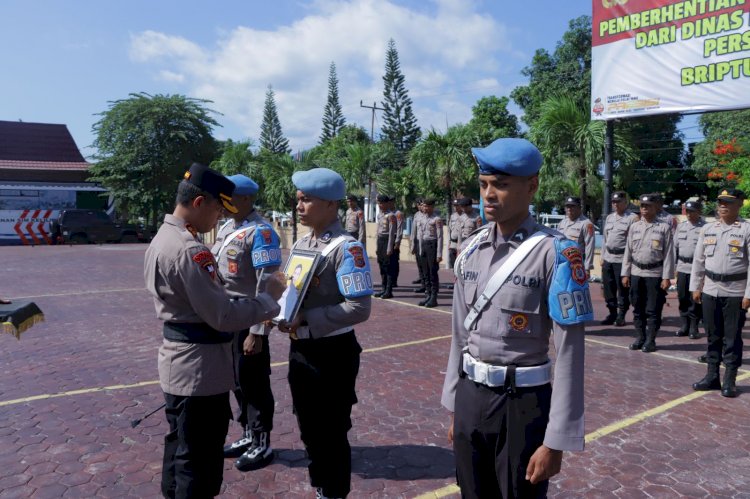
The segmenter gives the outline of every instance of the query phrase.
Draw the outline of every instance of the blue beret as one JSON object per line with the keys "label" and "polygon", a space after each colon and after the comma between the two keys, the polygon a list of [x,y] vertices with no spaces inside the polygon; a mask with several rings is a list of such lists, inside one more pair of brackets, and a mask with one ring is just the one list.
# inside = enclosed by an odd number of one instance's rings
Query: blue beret
{"label": "blue beret", "polygon": [[244,175],[240,174],[236,174],[228,177],[235,185],[234,194],[239,195],[254,195],[258,192],[259,188],[258,184],[248,177]]}
{"label": "blue beret", "polygon": [[336,201],[346,198],[346,188],[344,180],[339,174],[332,170],[325,168],[315,168],[310,170],[295,172],[292,176],[292,181],[295,187],[307,195],[329,201]]}
{"label": "blue beret", "polygon": [[513,176],[528,176],[538,173],[543,161],[542,156],[538,149],[527,140],[518,138],[502,138],[496,140],[484,148],[472,148],[472,152],[479,167],[479,173],[487,175],[502,174]]}

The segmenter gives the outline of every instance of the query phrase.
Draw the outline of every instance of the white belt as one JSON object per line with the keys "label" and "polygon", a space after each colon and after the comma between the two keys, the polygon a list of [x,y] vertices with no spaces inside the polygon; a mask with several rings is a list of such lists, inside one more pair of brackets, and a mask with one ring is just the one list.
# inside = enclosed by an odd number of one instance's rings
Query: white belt
{"label": "white belt", "polygon": [[[296,335],[297,339],[312,339],[309,326],[300,326],[296,331]],[[347,333],[352,331],[352,327],[348,326],[337,330],[332,331],[329,333],[324,335],[323,337],[330,337],[339,335]]]}
{"label": "white belt", "polygon": [[[491,387],[505,386],[505,377],[507,368],[504,366],[497,366],[485,363],[477,360],[467,352],[463,352],[463,370],[469,379],[478,383]],[[515,373],[515,385],[518,387],[531,387],[544,385],[551,381],[552,367],[551,361],[547,361],[546,363],[538,366],[528,367],[517,367]]]}

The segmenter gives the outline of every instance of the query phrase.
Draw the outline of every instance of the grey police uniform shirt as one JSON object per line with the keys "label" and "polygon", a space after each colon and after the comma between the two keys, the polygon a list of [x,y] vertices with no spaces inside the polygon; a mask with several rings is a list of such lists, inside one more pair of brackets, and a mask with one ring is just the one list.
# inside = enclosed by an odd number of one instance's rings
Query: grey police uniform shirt
{"label": "grey police uniform shirt", "polygon": [[451,215],[449,221],[449,249],[457,249],[459,246],[459,240],[461,228],[461,221],[465,214],[459,214],[454,211]]}
{"label": "grey police uniform shirt", "polygon": [[[700,233],[693,260],[691,271],[690,291],[701,291],[708,295],[716,297],[739,297],[750,298],[750,266],[748,258],[750,253],[750,223],[740,218],[731,225],[727,225],[719,220],[704,225]],[[746,279],[727,282],[716,282],[706,275],[706,271],[720,275],[746,274]]]}
{"label": "grey police uniform shirt", "polygon": [[[673,236],[669,225],[656,219],[650,224],[644,219],[640,219],[632,224],[629,231],[621,272],[621,276],[658,277],[662,279],[672,279],[675,269],[674,260]],[[634,262],[644,265],[652,265],[661,264],[653,268],[645,269],[639,267]]]}
{"label": "grey police uniform shirt", "polygon": [[[299,315],[309,325],[299,327],[296,333],[299,339],[311,338],[315,339],[338,334],[368,319],[371,311],[371,296],[352,298],[345,298],[338,289],[337,272],[343,261],[344,243],[341,243],[327,255],[319,261],[301,306]],[[311,231],[295,244],[294,248],[322,253],[326,246],[343,234],[347,241],[355,241],[343,228],[337,220],[326,228],[319,238],[315,238]],[[365,252],[364,258],[368,258]]]}
{"label": "grey police uniform shirt", "polygon": [[345,230],[351,233],[358,233],[357,239],[359,242],[366,243],[366,225],[363,212],[359,207],[353,210],[350,208],[346,210],[345,217]]}
{"label": "grey police uniform shirt", "polygon": [[[256,211],[252,211],[246,219],[239,223],[231,219],[221,226],[214,245],[211,250],[217,262],[220,275],[224,285],[230,295],[253,298],[264,290],[266,278],[278,270],[280,266],[272,266],[257,268],[253,265],[252,251],[257,224],[271,224]],[[272,328],[261,323],[250,326],[250,333],[257,335],[268,335]],[[234,234],[236,235],[225,245],[225,239]],[[237,234],[234,233],[244,227],[243,231]]]}
{"label": "grey police uniform shirt", "polygon": [[395,246],[397,227],[396,218],[394,213],[390,211],[385,212],[380,212],[377,219],[377,234],[378,238],[383,237],[388,237],[387,247],[386,251],[391,253]]}
{"label": "grey police uniform shirt", "polygon": [[[455,412],[455,395],[464,347],[476,359],[492,365],[504,365],[515,364],[520,367],[539,365],[549,361],[550,336],[553,337],[556,355],[551,406],[544,442],[547,447],[558,450],[582,450],[584,446],[584,324],[561,325],[551,320],[547,301],[556,261],[555,237],[563,238],[562,234],[538,224],[529,216],[511,237],[504,239],[494,223],[490,223],[488,235],[466,259],[461,273],[455,282],[452,310],[452,340],[441,402],[449,411]],[[552,235],[540,242],[513,272],[513,276],[490,301],[470,331],[465,330],[464,322],[475,300],[485,289],[490,278],[525,239],[540,230]],[[464,246],[472,244],[469,238]]]}
{"label": "grey police uniform shirt", "polygon": [[478,228],[482,225],[482,219],[478,212],[473,210],[469,213],[462,214],[462,218],[460,221],[459,242],[459,246]]}
{"label": "grey police uniform shirt", "polygon": [[400,249],[401,244],[403,237],[403,233],[404,221],[405,219],[403,213],[399,210],[393,211],[396,221],[396,231],[394,245],[395,249]]}
{"label": "grey police uniform shirt", "polygon": [[[611,263],[622,263],[628,234],[631,224],[639,219],[638,215],[629,210],[625,210],[621,216],[614,212],[608,215],[605,222],[603,237],[602,260]],[[609,250],[620,250],[614,253]]]}
{"label": "grey police uniform shirt", "polygon": [[420,242],[420,246],[419,251],[422,251],[421,242],[430,241],[436,241],[437,245],[437,253],[436,258],[442,258],[443,242],[443,223],[441,218],[437,215],[433,213],[432,215],[425,214],[421,217],[417,226],[418,235],[417,237]]}
{"label": "grey police uniform shirt", "polygon": [[677,219],[672,215],[665,210],[663,208],[656,216],[657,219],[665,223],[670,227],[673,234],[676,230],[678,223]]}
{"label": "grey police uniform shirt", "polygon": [[675,233],[674,240],[676,271],[679,273],[691,274],[692,262],[702,227],[705,225],[705,219],[701,218],[694,224],[687,220],[679,224]]}
{"label": "grey police uniform shirt", "polygon": [[577,243],[584,258],[585,270],[591,270],[594,266],[595,244],[594,225],[585,215],[580,215],[576,220],[572,221],[566,216],[558,225],[557,230],[565,235],[565,237]]}
{"label": "grey police uniform shirt", "polygon": [[421,211],[417,211],[413,217],[410,238],[410,244],[412,251],[419,253],[419,232],[418,228],[422,218],[425,216]]}
{"label": "grey police uniform shirt", "polygon": [[[229,332],[245,329],[252,325],[275,317],[280,311],[279,305],[265,292],[252,299],[232,299],[220,282],[216,272],[216,265],[213,255],[186,227],[184,220],[166,214],[163,224],[149,246],[145,253],[144,274],[146,287],[154,299],[157,317],[164,321],[192,323],[205,323],[217,331]],[[172,341],[164,339],[158,354],[158,369],[161,388],[166,393],[181,396],[207,396],[227,392],[235,388],[234,360],[234,342],[215,344],[198,344]]]}

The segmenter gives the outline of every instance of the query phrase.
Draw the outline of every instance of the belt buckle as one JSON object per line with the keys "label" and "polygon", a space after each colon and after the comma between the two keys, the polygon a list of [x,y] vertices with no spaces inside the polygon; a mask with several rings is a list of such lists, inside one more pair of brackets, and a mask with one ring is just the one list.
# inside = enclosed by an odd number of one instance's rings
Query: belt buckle
{"label": "belt buckle", "polygon": [[474,364],[475,383],[476,382],[487,385],[488,383],[489,366],[484,363],[478,362]]}

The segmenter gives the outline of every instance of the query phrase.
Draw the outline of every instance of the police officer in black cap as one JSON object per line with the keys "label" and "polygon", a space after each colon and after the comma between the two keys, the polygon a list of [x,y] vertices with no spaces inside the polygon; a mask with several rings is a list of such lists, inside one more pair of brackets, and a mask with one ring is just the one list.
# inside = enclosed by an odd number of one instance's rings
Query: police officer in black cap
{"label": "police officer in black cap", "polygon": [[374,296],[384,299],[388,299],[393,297],[392,291],[395,283],[396,259],[395,249],[396,245],[398,222],[395,214],[389,207],[390,197],[383,194],[377,195],[377,201],[380,212],[377,221],[377,238],[376,255],[381,277],[382,291]]}
{"label": "police officer in black cap", "polygon": [[676,336],[689,336],[691,340],[699,338],[699,330],[698,325],[702,317],[702,307],[693,301],[692,296],[689,290],[690,276],[694,254],[701,230],[706,223],[701,215],[702,205],[699,201],[689,201],[684,204],[688,219],[677,226],[674,243],[677,278],[677,290],[681,323],[679,330],[676,332]]}
{"label": "police officer in black cap", "polygon": [[622,285],[621,276],[622,264],[628,233],[632,223],[638,220],[638,216],[628,209],[627,193],[621,191],[617,191],[612,194],[612,204],[613,212],[608,215],[605,222],[603,234],[602,257],[602,284],[604,296],[609,313],[607,317],[601,321],[601,325],[612,325],[621,326],[625,325],[625,315],[630,306],[629,291]]}
{"label": "police officer in black cap", "polygon": [[[697,303],[702,303],[704,322],[708,343],[707,359],[708,369],[705,377],[692,386],[697,391],[721,389],[724,397],[737,397],[736,381],[737,371],[742,364],[742,330],[750,303],[750,224],[738,216],[745,197],[744,193],[738,189],[726,188],[721,191],[718,197],[718,220],[704,226],[700,234],[692,263],[690,288]],[[719,383],[719,366],[723,360],[726,368],[723,384]]]}

